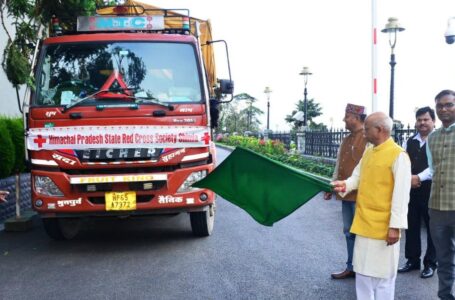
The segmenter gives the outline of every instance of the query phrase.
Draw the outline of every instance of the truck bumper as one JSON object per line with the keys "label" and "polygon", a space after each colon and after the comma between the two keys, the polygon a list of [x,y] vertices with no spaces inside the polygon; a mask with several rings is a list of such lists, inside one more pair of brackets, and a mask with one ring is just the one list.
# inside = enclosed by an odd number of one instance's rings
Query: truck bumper
{"label": "truck bumper", "polygon": [[[68,217],[101,216],[143,215],[160,214],[167,214],[183,212],[205,211],[215,201],[215,195],[212,191],[205,189],[192,189],[186,192],[178,193],[177,191],[184,181],[194,172],[205,170],[209,173],[213,168],[213,164],[209,164],[190,168],[180,169],[167,173],[145,173],[158,176],[141,177],[137,174],[115,174],[125,179],[118,182],[109,182],[105,174],[91,174],[84,177],[80,175],[75,176],[62,172],[39,170],[32,170],[32,207],[44,217]],[[122,210],[116,211],[106,210],[106,192],[125,192],[132,191],[136,197],[136,208],[132,210]],[[58,189],[62,192],[63,196],[54,196],[44,195],[36,190],[34,182],[37,176],[46,177],[52,180]],[[73,184],[80,181],[73,178],[86,178],[90,177],[91,181],[84,180],[84,184]],[[150,181],[130,181],[136,178]]]}

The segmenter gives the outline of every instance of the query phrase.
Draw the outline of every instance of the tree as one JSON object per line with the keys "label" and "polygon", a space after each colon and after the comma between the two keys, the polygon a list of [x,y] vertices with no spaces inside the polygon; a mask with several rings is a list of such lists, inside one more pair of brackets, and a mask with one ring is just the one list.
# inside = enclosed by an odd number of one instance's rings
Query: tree
{"label": "tree", "polygon": [[[242,93],[234,96],[234,101],[230,103],[223,105],[221,111],[220,123],[219,128],[231,133],[233,132],[258,131],[261,123],[258,117],[263,114],[263,111],[253,105],[258,100],[246,93]],[[239,101],[246,101],[248,105],[243,108],[241,106]]]}
{"label": "tree", "polygon": [[[307,103],[307,117],[310,129],[319,130],[327,130],[327,126],[322,123],[316,123],[312,120],[322,114],[322,109],[318,103],[313,99],[309,99]],[[293,125],[293,130],[298,130],[303,124],[303,122],[293,119],[293,116],[299,111],[304,111],[304,100],[299,100],[296,105],[296,109],[289,115],[285,116],[285,121]]]}
{"label": "tree", "polygon": [[[0,0],[0,18],[2,26],[8,38],[3,55],[1,64],[11,84],[17,89],[20,84],[27,84],[33,87],[33,80],[30,75],[31,67],[31,59],[33,54],[34,46],[40,37],[46,36],[46,32],[50,23],[52,15],[57,15],[62,22],[62,27],[67,28],[72,28],[76,22],[75,16],[80,15],[87,15],[94,12],[97,3],[102,4],[101,0],[68,0],[64,1],[56,0],[38,0],[34,1],[18,0]],[[5,21],[6,17],[10,18],[16,32],[14,37],[7,29]]]}

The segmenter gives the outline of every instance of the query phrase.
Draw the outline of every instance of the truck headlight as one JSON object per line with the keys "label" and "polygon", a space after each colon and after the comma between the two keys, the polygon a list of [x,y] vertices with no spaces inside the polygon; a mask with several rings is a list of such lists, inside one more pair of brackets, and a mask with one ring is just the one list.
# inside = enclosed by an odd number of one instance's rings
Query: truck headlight
{"label": "truck headlight", "polygon": [[177,191],[177,193],[188,192],[194,190],[199,190],[199,188],[192,188],[191,185],[207,176],[207,170],[200,170],[202,171],[198,171],[191,173],[179,188]]}
{"label": "truck headlight", "polygon": [[49,177],[45,176],[35,176],[34,179],[34,187],[36,192],[42,195],[48,196],[52,196],[56,197],[61,196],[59,197],[64,196],[63,194],[53,181]]}

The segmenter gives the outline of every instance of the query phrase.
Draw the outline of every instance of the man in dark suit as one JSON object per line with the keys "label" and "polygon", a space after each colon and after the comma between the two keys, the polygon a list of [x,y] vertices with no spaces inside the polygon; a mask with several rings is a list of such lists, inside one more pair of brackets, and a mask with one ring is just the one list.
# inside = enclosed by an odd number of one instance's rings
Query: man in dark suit
{"label": "man in dark suit", "polygon": [[411,160],[412,168],[412,176],[410,197],[410,201],[408,207],[408,229],[406,230],[405,251],[406,263],[398,269],[399,274],[415,270],[420,270],[421,264],[421,221],[423,218],[427,231],[427,247],[423,262],[424,269],[421,273],[421,278],[428,278],[432,277],[437,266],[435,250],[429,228],[429,224],[428,203],[430,196],[432,178],[428,163],[426,151],[426,141],[429,134],[434,130],[435,123],[435,114],[434,110],[427,106],[417,110],[416,115],[416,125],[417,133],[402,144],[408,153]]}

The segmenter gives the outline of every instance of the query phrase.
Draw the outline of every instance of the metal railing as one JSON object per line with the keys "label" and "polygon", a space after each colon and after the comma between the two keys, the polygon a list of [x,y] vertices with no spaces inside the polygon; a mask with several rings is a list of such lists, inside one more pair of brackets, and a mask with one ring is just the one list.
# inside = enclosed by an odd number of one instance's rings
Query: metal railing
{"label": "metal railing", "polygon": [[[297,146],[298,149],[302,149],[302,153],[306,155],[317,156],[329,158],[336,158],[341,143],[344,137],[348,135],[349,131],[342,129],[333,129],[326,131],[317,131],[307,130],[304,132],[291,133],[293,132],[281,132],[269,133],[268,138],[274,140],[280,140],[288,150],[292,141],[297,145],[298,141],[297,135],[301,135],[304,139],[304,147]],[[405,128],[398,125],[394,125],[392,136],[397,144],[402,145],[405,140],[415,134],[415,129],[410,127],[409,125]]]}
{"label": "metal railing", "polygon": [[275,132],[273,133],[269,133],[268,135],[268,139],[274,140],[278,140],[282,142],[285,146],[286,149],[290,149],[291,142],[297,143],[296,134],[297,133],[287,132]]}

